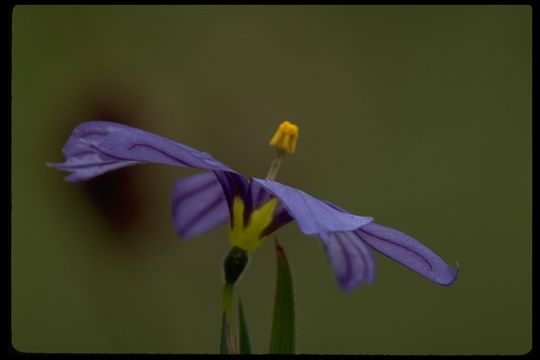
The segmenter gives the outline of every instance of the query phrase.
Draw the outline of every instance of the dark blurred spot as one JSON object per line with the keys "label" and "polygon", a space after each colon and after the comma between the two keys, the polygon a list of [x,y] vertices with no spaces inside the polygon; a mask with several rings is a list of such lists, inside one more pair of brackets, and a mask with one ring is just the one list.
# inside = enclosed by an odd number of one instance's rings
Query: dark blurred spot
{"label": "dark blurred spot", "polygon": [[[106,239],[113,241],[113,245],[123,247],[132,245],[130,239],[135,239],[132,235],[143,222],[144,206],[147,194],[137,189],[137,168],[130,167],[112,171],[87,181],[77,184],[83,195],[101,216],[104,224],[109,227],[112,235]],[[84,118],[80,118],[74,123],[72,118],[68,123],[73,127],[83,121],[101,120],[116,122],[139,128],[137,117],[141,112],[142,102],[135,96],[130,96],[121,91],[107,91],[102,88],[87,89],[88,93],[81,97],[81,108]],[[71,129],[66,133],[70,133]]]}
{"label": "dark blurred spot", "polygon": [[137,225],[142,219],[142,211],[144,199],[142,195],[138,194],[135,183],[136,169],[132,168],[126,168],[110,172],[81,184],[81,190],[85,195],[89,202],[94,206],[96,211],[100,214],[107,225],[114,234],[111,238],[120,244],[127,244],[130,238],[129,233],[136,229]]}

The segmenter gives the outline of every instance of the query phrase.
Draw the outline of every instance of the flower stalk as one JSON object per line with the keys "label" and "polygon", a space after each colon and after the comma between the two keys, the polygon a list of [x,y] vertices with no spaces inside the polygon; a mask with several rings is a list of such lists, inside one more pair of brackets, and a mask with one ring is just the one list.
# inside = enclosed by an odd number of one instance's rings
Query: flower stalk
{"label": "flower stalk", "polygon": [[[226,283],[223,288],[223,310],[224,308],[223,326],[226,332],[222,336],[222,342],[225,340],[226,348],[225,346],[226,353],[231,354],[236,354],[237,352],[235,345],[235,342],[233,330],[234,328],[232,312],[233,292],[233,284]],[[223,339],[224,335],[225,339]]]}
{"label": "flower stalk", "polygon": [[223,287],[223,304],[225,335],[224,333],[227,349],[227,353],[232,354],[236,354],[239,347],[236,346],[234,319],[233,314],[234,285],[241,275],[249,262],[249,254],[242,249],[235,246],[229,252],[224,259],[223,264],[225,283]]}

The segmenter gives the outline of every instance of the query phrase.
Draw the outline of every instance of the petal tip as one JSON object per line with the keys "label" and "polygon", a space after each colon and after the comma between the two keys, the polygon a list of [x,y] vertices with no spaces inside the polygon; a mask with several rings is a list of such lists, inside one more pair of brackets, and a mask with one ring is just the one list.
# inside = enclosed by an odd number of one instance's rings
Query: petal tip
{"label": "petal tip", "polygon": [[354,281],[344,282],[338,281],[338,284],[341,291],[346,292],[351,292],[357,289],[362,286],[368,285],[372,285],[374,283],[374,279],[368,279],[370,280],[358,281]]}
{"label": "petal tip", "polygon": [[443,274],[438,278],[434,281],[440,285],[445,286],[452,286],[457,280],[459,276],[460,269],[459,264],[459,262],[456,262],[456,264],[457,270],[452,269],[449,265],[448,267],[444,274]]}

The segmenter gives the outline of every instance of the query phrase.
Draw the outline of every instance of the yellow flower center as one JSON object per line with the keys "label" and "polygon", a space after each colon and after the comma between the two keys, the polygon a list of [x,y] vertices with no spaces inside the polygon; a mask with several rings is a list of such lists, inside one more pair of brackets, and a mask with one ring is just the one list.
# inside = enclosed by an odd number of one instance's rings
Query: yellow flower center
{"label": "yellow flower center", "polygon": [[261,235],[266,228],[272,221],[274,212],[278,204],[278,200],[274,197],[263,204],[257,209],[252,212],[246,224],[244,224],[244,216],[245,204],[241,197],[236,196],[233,201],[233,223],[229,233],[229,238],[232,245],[240,248],[248,252],[251,252],[258,248],[262,243],[264,239]]}
{"label": "yellow flower center", "polygon": [[292,154],[294,154],[296,146],[299,131],[299,127],[287,121],[281,123],[276,132],[270,141],[270,145],[275,147],[279,150],[282,150]]}

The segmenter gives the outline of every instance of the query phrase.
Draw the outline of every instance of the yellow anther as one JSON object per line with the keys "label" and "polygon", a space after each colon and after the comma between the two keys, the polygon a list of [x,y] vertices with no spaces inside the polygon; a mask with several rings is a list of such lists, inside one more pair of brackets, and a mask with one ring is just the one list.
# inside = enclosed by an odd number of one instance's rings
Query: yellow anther
{"label": "yellow anther", "polygon": [[283,121],[278,128],[276,132],[270,141],[270,145],[276,147],[280,150],[286,151],[289,153],[294,154],[296,147],[297,140],[299,131],[298,126],[293,124],[288,121]]}
{"label": "yellow anther", "polygon": [[259,247],[264,239],[261,235],[273,219],[273,215],[278,203],[277,199],[273,198],[266,202],[257,209],[252,212],[246,225],[245,223],[244,225],[243,216],[245,205],[242,199],[238,196],[233,199],[233,225],[230,230],[229,237],[233,246],[236,246],[248,252],[252,252]]}

